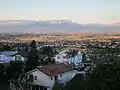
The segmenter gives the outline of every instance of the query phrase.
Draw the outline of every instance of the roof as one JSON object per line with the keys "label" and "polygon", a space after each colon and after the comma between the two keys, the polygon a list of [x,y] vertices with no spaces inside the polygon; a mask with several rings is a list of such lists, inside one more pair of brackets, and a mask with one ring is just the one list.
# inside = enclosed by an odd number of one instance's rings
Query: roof
{"label": "roof", "polygon": [[0,66],[0,72],[4,72],[5,70],[5,68],[1,68]]}
{"label": "roof", "polygon": [[37,69],[34,69],[29,71],[25,74],[31,74],[33,72],[37,71]]}
{"label": "roof", "polygon": [[[16,54],[14,55],[21,55],[23,57],[28,57],[29,56],[29,52],[27,51],[21,51]],[[48,56],[46,54],[42,54],[39,52],[36,53],[39,55],[39,59],[43,59]]]}
{"label": "roof", "polygon": [[8,56],[11,56],[17,53],[17,51],[2,51],[4,52],[0,52],[0,54],[4,54]]}
{"label": "roof", "polygon": [[[18,52],[14,51],[6,51],[8,52],[4,51],[6,52],[0,52],[0,63],[10,62],[12,59],[13,61],[13,59],[12,55]],[[4,55],[4,56],[3,57],[3,55]]]}
{"label": "roof", "polygon": [[37,69],[49,76],[55,76],[59,74],[63,73],[74,70],[68,65],[62,64],[51,64],[49,65],[43,65],[42,67],[38,67]]}
{"label": "roof", "polygon": [[0,56],[0,63],[10,62],[10,61],[14,59],[12,57],[8,57],[2,58]]}
{"label": "roof", "polygon": [[23,57],[28,57],[28,53],[30,52],[25,51],[21,51],[16,54],[14,55],[18,55],[18,54],[22,56]]}

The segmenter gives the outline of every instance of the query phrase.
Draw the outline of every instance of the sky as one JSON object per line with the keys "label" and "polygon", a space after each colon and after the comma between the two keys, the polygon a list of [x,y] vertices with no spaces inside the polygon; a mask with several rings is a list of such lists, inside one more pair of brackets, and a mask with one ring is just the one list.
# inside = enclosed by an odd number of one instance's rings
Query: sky
{"label": "sky", "polygon": [[73,22],[82,23],[106,23],[119,22],[120,20],[120,0],[0,0],[0,20],[72,20]]}

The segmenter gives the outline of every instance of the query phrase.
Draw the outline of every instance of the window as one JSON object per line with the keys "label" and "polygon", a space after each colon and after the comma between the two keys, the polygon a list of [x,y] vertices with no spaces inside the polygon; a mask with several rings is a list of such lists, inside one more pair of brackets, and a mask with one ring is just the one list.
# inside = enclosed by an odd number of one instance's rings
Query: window
{"label": "window", "polygon": [[62,74],[60,74],[60,77],[62,77]]}
{"label": "window", "polygon": [[[43,87],[40,86],[40,90],[47,90],[47,88]],[[37,88],[36,90],[38,90]]]}
{"label": "window", "polygon": [[17,55],[15,56],[15,60],[22,60],[21,56]]}
{"label": "window", "polygon": [[47,88],[44,88],[44,90],[47,90]]}
{"label": "window", "polygon": [[60,56],[58,56],[57,59],[60,59]]}
{"label": "window", "polygon": [[35,80],[37,80],[37,76],[35,76]]}
{"label": "window", "polygon": [[52,76],[51,79],[52,81]]}

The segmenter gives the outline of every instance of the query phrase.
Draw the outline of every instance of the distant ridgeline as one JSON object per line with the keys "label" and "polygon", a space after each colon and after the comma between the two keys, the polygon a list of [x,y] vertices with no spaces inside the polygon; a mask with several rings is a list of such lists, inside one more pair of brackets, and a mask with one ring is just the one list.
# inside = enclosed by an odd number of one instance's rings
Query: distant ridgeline
{"label": "distant ridgeline", "polygon": [[75,23],[71,21],[63,20],[56,20],[40,21],[35,21],[19,20],[8,20],[4,21],[0,21],[0,32],[3,33],[3,32],[8,33],[15,32],[16,35],[18,31],[19,32],[25,32],[27,33],[34,32],[32,33],[37,32],[35,33],[42,32],[74,32],[89,33],[114,33],[118,32],[116,33],[120,32],[120,25],[119,23],[115,24],[117,23],[113,24],[81,24]]}

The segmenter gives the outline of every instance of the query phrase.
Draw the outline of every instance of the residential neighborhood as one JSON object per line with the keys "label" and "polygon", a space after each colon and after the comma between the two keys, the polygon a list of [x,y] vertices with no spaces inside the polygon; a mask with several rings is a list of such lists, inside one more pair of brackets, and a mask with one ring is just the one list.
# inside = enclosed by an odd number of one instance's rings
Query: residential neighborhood
{"label": "residential neighborhood", "polygon": [[[5,81],[6,83],[6,87],[10,87],[9,88],[8,90],[56,90],[66,88],[66,90],[69,90],[67,89],[69,85],[69,84],[73,82],[73,80],[79,80],[79,83],[85,81],[90,78],[93,73],[95,73],[96,69],[101,65],[106,65],[111,63],[113,58],[119,59],[119,43],[117,42],[111,43],[109,41],[109,47],[106,41],[105,43],[102,42],[98,44],[95,43],[97,42],[87,43],[81,44],[79,48],[77,45],[71,47],[71,46],[52,46],[48,44],[42,46],[38,45],[34,39],[31,43],[14,48],[23,48],[20,50],[10,50],[6,48],[5,49],[7,50],[1,50],[0,53],[0,66],[1,80]],[[77,79],[75,78],[80,78],[81,76],[81,80]]]}
{"label": "residential neighborhood", "polygon": [[[61,51],[59,52],[55,52],[54,48],[50,46],[45,46],[40,48],[40,50],[38,50],[36,46],[36,42],[33,40],[28,48],[29,49],[18,51],[9,51],[11,50],[1,51],[0,54],[0,65],[2,65],[5,70],[4,73],[7,74],[8,74],[6,77],[10,79],[7,79],[7,82],[9,82],[8,86],[9,86],[11,90],[17,90],[15,89],[23,90],[27,89],[34,90],[52,90],[55,84],[59,84],[63,86],[65,86],[68,82],[74,78],[74,76],[78,74],[85,75],[85,72],[88,71],[87,68],[89,69],[92,67],[88,68],[90,66],[91,66],[89,62],[89,65],[83,63],[83,55],[82,51],[75,49],[69,48],[65,48]],[[26,82],[26,86],[22,84]],[[16,71],[14,72],[10,72],[11,70]],[[15,76],[11,76],[13,73],[14,75]],[[29,80],[31,76],[31,78],[33,79]],[[87,62],[87,58],[86,56],[86,60]],[[11,75],[9,77],[9,74]],[[17,83],[18,85],[15,84]],[[49,48],[49,52],[48,50]],[[15,78],[16,76],[16,80]]]}

